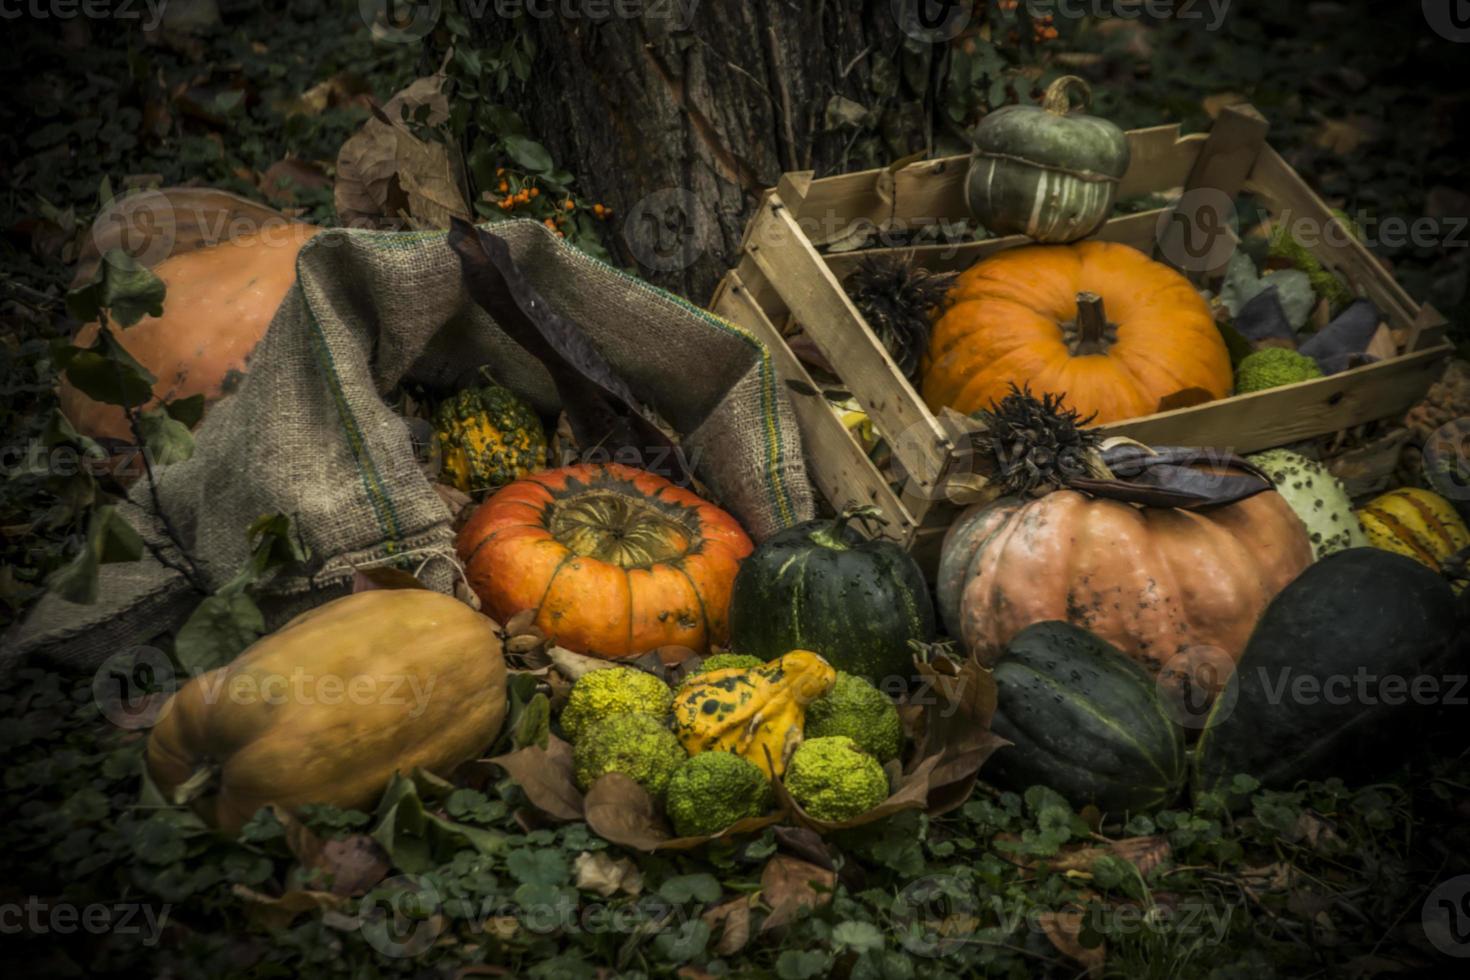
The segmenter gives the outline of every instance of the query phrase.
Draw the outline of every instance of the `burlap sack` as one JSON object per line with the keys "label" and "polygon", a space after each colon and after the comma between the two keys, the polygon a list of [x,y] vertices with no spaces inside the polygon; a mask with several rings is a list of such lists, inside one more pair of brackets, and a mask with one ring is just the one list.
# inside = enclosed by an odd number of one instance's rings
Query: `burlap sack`
{"label": "burlap sack", "polygon": [[[335,230],[318,235],[300,252],[297,280],[252,359],[239,391],[215,406],[197,431],[195,456],[159,472],[159,494],[163,506],[213,589],[228,580],[247,558],[245,528],[263,513],[290,515],[315,557],[312,574],[270,581],[261,602],[271,626],[312,603],[344,593],[356,568],[394,562],[415,570],[430,587],[450,592],[458,575],[448,511],[416,463],[407,425],[379,396],[407,378],[445,391],[475,380],[481,366],[548,414],[556,411],[555,391],[545,370],[502,332],[469,298],[444,232],[400,233]],[[640,399],[674,425],[699,477],[757,540],[813,514],[797,428],[764,346],[732,325],[575,250],[535,221],[495,224],[539,292],[559,311],[579,322]],[[47,595],[7,639],[4,663],[32,656],[74,667],[93,668],[111,654],[178,626],[202,597],[178,574],[147,555],[137,563],[102,565],[99,602],[80,606]],[[141,533],[168,553],[169,545],[153,523],[146,484],[140,480],[123,510]]]}

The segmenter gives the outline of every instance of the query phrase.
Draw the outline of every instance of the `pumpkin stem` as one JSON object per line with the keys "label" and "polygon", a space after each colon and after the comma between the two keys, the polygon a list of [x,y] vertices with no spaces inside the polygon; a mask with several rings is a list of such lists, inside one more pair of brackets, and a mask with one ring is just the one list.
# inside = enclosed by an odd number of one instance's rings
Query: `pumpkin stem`
{"label": "pumpkin stem", "polygon": [[205,762],[195,769],[189,777],[173,789],[169,796],[169,801],[174,805],[183,806],[208,793],[218,778],[221,768],[218,764]]}
{"label": "pumpkin stem", "polygon": [[1060,77],[1049,85],[1043,97],[1042,107],[1048,112],[1058,115],[1069,115],[1073,110],[1072,95],[1076,94],[1080,103],[1077,107],[1077,111],[1085,111],[1091,107],[1091,92],[1089,84],[1083,79],[1074,75],[1066,75]]}
{"label": "pumpkin stem", "polygon": [[842,551],[847,550],[850,546],[845,539],[845,530],[852,520],[859,520],[871,528],[871,522],[883,523],[880,509],[873,504],[845,509],[830,523],[812,532],[809,539],[820,546]]}
{"label": "pumpkin stem", "polygon": [[1106,353],[1111,344],[1106,316],[1102,298],[1094,292],[1079,292],[1076,297],[1077,303],[1077,337],[1073,352],[1074,356],[1081,356]]}

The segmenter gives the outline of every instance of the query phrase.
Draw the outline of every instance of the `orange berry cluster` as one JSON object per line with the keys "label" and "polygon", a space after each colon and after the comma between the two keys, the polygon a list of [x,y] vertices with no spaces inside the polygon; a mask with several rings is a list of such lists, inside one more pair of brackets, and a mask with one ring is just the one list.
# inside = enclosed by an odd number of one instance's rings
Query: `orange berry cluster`
{"label": "orange berry cluster", "polygon": [[[505,167],[496,169],[497,182],[494,192],[485,192],[483,196],[487,202],[492,202],[503,212],[512,213],[524,207],[531,212],[520,216],[542,217],[543,224],[561,237],[566,237],[565,229],[570,215],[576,208],[575,200],[568,198],[556,204],[542,203],[542,189],[536,185],[534,176],[524,176],[508,173]],[[612,209],[598,202],[589,209],[599,220],[611,217]]]}

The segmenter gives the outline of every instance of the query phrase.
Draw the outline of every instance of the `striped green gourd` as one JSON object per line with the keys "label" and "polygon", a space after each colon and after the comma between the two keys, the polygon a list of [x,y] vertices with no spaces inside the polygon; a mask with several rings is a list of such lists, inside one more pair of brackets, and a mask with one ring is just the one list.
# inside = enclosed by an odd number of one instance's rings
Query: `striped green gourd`
{"label": "striped green gourd", "polygon": [[1171,716],[1153,678],[1143,668],[1091,632],[1063,621],[1046,621],[1029,626],[1014,637],[993,670],[999,697],[991,731],[1013,743],[996,751],[982,774],[986,780],[1018,792],[1037,784],[1050,786],[1078,807],[1091,803],[1108,813],[1148,811],[1169,805],[1180,794],[1188,775],[1182,730]]}
{"label": "striped green gourd", "polygon": [[[1075,76],[1063,76],[1050,85],[1040,106],[1012,104],[989,113],[976,127],[966,186],[968,208],[988,231],[998,234],[1023,234],[1039,242],[1070,243],[1092,234],[1106,221],[1115,200],[1118,184],[1129,165],[1129,148],[1124,132],[1111,122],[1085,113],[1092,95],[1086,82]],[[1073,93],[1079,95],[1080,107],[1072,106]]]}

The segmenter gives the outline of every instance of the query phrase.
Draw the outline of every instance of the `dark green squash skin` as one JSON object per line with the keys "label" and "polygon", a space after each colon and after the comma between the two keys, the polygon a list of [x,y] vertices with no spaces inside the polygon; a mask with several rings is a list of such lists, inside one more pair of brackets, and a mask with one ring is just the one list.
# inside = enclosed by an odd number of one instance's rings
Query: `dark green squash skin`
{"label": "dark green squash skin", "polygon": [[1020,792],[1037,783],[1051,787],[1078,807],[1091,803],[1110,814],[1154,810],[1175,801],[1188,778],[1183,733],[1169,714],[1150,675],[1121,652],[1085,629],[1057,620],[1030,625],[1015,636],[993,670],[999,697],[991,731],[1013,743],[996,751],[981,773],[985,781]]}
{"label": "dark green squash skin", "polygon": [[[1196,791],[1218,790],[1239,773],[1252,775],[1268,787],[1288,788],[1301,779],[1320,780],[1336,776],[1361,784],[1396,768],[1420,741],[1421,729],[1436,713],[1436,706],[1415,704],[1409,696],[1399,705],[1384,704],[1375,683],[1366,688],[1378,703],[1365,703],[1356,679],[1360,670],[1374,677],[1440,677],[1440,692],[1451,693],[1445,674],[1466,674],[1470,652],[1465,635],[1470,622],[1458,621],[1455,599],[1447,583],[1428,568],[1408,558],[1374,548],[1353,548],[1329,555],[1307,569],[1269,604],[1247,645],[1235,672],[1236,697],[1218,699],[1196,746],[1193,781]],[[1317,693],[1301,699],[1292,693],[1296,677],[1313,677]],[[1331,676],[1353,678],[1345,698],[1337,686],[1327,698],[1324,685]],[[1444,710],[1465,713],[1466,708],[1446,705]]]}
{"label": "dark green squash skin", "polygon": [[932,641],[937,626],[928,587],[917,563],[899,546],[886,540],[868,540],[843,522],[818,519],[789,528],[768,539],[743,561],[734,583],[730,609],[732,650],[770,660],[797,648],[817,652],[836,669],[861,676],[892,695],[908,687],[915,673],[909,641]]}

